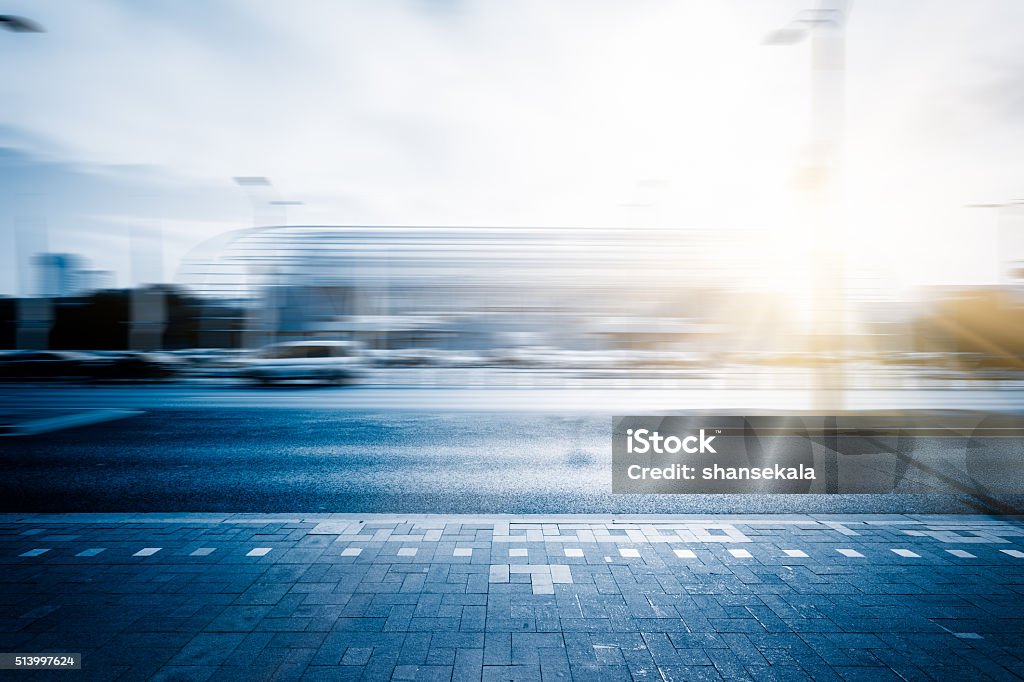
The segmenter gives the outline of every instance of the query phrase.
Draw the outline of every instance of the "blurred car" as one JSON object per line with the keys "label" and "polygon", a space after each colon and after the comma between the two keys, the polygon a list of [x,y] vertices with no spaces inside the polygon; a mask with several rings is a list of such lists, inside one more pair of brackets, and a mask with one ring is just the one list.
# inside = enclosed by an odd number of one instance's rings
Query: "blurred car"
{"label": "blurred car", "polygon": [[93,351],[83,359],[83,368],[89,377],[95,380],[104,381],[158,380],[172,378],[182,373],[186,367],[186,363],[179,358],[166,353],[131,351]]}
{"label": "blurred car", "polygon": [[0,352],[0,381],[81,380],[90,378],[86,363],[89,356],[85,354],[66,351],[18,350]]}
{"label": "blurred car", "polygon": [[287,382],[326,383],[343,384],[350,383],[360,376],[365,363],[358,345],[352,342],[342,341],[312,340],[278,343],[265,347],[258,355],[243,362],[239,374],[250,380],[264,384]]}
{"label": "blurred car", "polygon": [[489,360],[479,354],[466,351],[453,351],[425,348],[414,348],[410,349],[379,349],[366,351],[368,358],[376,365],[380,367],[429,367],[470,368],[487,366]]}
{"label": "blurred car", "polygon": [[247,361],[251,359],[251,353],[245,350],[237,349],[207,348],[200,348],[172,351],[167,353],[183,363],[183,373],[194,378],[235,378],[246,365]]}

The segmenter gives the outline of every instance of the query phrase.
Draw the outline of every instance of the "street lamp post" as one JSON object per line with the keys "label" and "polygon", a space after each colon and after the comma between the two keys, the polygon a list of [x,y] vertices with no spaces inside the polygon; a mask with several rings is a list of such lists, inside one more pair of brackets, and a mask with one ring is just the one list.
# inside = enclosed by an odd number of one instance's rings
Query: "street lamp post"
{"label": "street lamp post", "polygon": [[800,184],[806,192],[812,222],[813,291],[812,296],[814,350],[838,356],[823,364],[826,369],[817,371],[813,401],[815,409],[841,408],[843,403],[844,377],[842,353],[845,349],[845,312],[844,259],[839,244],[838,185],[844,125],[845,83],[845,49],[844,28],[846,13],[846,2],[823,2],[819,8],[798,13],[789,24],[769,34],[763,42],[767,45],[792,45],[808,39],[811,47],[810,118],[810,136],[808,153],[799,170]]}

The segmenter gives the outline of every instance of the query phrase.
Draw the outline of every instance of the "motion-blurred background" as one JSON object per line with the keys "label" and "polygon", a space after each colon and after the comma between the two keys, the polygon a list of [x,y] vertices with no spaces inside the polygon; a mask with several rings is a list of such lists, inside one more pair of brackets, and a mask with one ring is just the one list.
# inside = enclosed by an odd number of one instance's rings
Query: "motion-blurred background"
{"label": "motion-blurred background", "polygon": [[279,3],[4,2],[3,11],[36,29],[1,32],[0,129],[0,292],[0,376],[6,379],[167,379],[403,383],[413,368],[453,369],[414,375],[420,384],[484,381],[555,381],[560,377],[653,382],[673,386],[702,381],[837,388],[1016,379],[1024,361],[1024,193],[1021,189],[1021,49],[1014,29],[1024,17],[1018,2],[823,3],[468,3],[423,1],[377,4],[307,2],[286,10]]}

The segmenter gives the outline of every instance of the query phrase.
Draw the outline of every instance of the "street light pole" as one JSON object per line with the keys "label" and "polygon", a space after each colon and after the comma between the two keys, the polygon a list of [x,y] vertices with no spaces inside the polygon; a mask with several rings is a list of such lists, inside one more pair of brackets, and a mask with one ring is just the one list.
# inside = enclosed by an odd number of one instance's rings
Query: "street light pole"
{"label": "street light pole", "polygon": [[816,409],[838,409],[842,408],[845,379],[842,363],[845,346],[845,287],[844,260],[839,241],[838,183],[845,118],[845,39],[844,32],[847,4],[841,1],[824,2],[817,9],[800,12],[784,27],[769,34],[763,42],[767,45],[792,45],[809,38],[811,52],[810,113],[810,136],[808,152],[799,170],[800,185],[805,190],[813,223],[812,229],[813,287],[812,297],[814,350],[837,357],[826,358],[825,369],[817,372],[813,402]]}

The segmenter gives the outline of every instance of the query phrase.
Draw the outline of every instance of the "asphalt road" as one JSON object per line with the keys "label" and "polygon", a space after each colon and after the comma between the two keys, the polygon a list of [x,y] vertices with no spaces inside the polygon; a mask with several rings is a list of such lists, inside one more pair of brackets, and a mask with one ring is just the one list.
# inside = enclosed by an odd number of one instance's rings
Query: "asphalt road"
{"label": "asphalt road", "polygon": [[610,442],[612,409],[597,409],[586,392],[443,392],[424,389],[406,394],[394,389],[241,391],[180,387],[6,388],[0,391],[0,409],[29,408],[121,407],[141,410],[141,415],[42,435],[3,438],[0,444],[0,512],[95,511],[361,512],[368,513],[849,513],[1013,511],[1023,500],[1002,498],[1008,507],[994,508],[966,495],[612,495]]}

